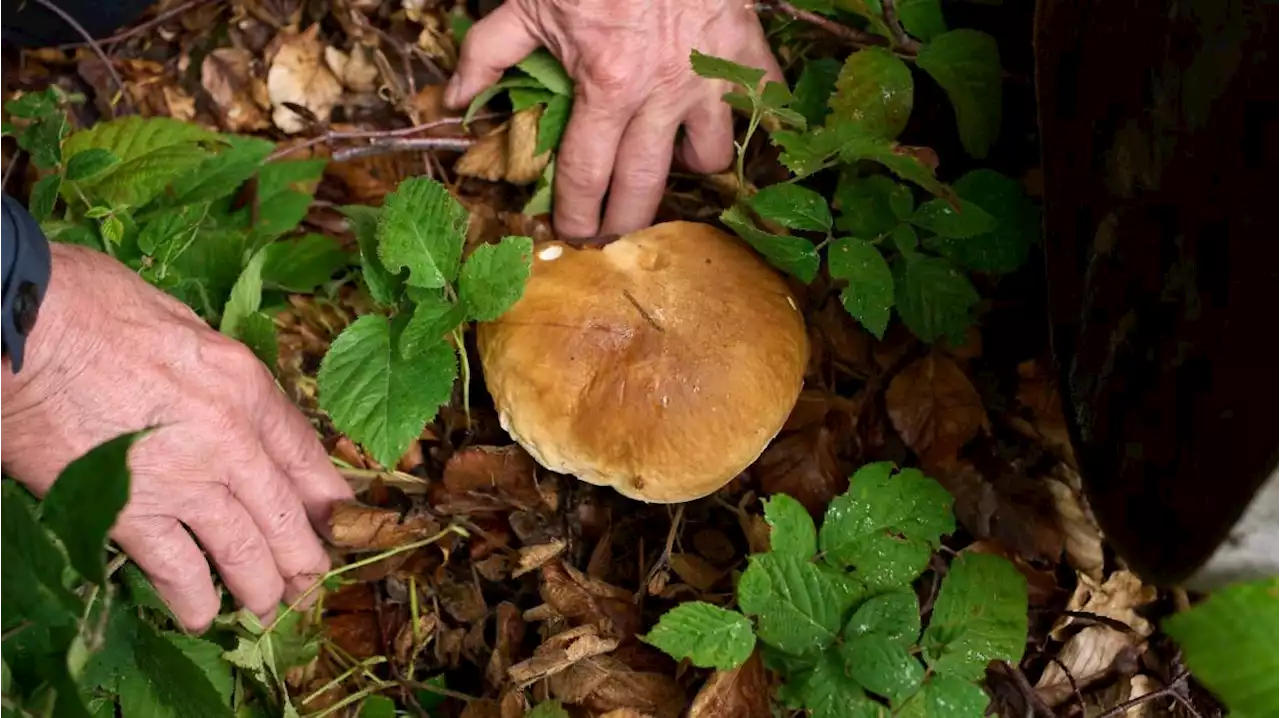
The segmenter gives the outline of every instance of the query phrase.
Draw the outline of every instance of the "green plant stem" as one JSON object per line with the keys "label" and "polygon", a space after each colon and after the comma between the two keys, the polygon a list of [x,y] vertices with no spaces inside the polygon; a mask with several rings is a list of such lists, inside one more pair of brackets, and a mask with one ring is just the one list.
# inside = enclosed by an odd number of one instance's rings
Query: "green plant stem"
{"label": "green plant stem", "polygon": [[346,697],[334,704],[322,710],[312,714],[308,714],[306,718],[323,718],[340,710],[345,707],[370,696],[378,693],[388,688],[394,687],[398,684],[388,681],[382,681],[366,687]]}
{"label": "green plant stem", "polygon": [[465,346],[464,336],[461,326],[454,330],[453,335],[459,359],[462,387],[464,412],[469,432],[471,425],[470,394],[471,374],[468,353]]}
{"label": "green plant stem", "polygon": [[744,199],[745,191],[747,184],[745,178],[745,155],[750,142],[760,123],[763,114],[760,106],[761,100],[753,91],[751,97],[753,104],[753,111],[743,141],[738,148],[737,159],[738,194],[740,199]]}

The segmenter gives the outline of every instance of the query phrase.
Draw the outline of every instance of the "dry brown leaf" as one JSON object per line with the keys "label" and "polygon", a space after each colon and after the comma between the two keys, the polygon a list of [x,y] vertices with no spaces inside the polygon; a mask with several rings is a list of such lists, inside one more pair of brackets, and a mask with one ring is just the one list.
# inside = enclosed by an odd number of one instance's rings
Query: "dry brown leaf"
{"label": "dry brown leaf", "polygon": [[330,615],[325,618],[323,625],[327,638],[356,659],[363,660],[380,654],[380,633],[377,615],[371,612],[361,612]]}
{"label": "dry brown leaf", "polygon": [[501,710],[498,701],[488,698],[479,698],[468,702],[465,708],[461,713],[460,718],[502,718]]}
{"label": "dry brown leaf", "polygon": [[[423,87],[409,100],[410,106],[418,121],[424,123],[436,122],[451,117],[462,117],[464,113],[447,108],[444,103],[445,84],[430,84]],[[454,127],[445,126],[424,131],[423,136],[429,136],[447,134],[457,134],[458,130]]]}
{"label": "dry brown leaf", "polygon": [[709,562],[694,554],[680,553],[673,553],[670,557],[669,562],[671,567],[679,577],[683,581],[699,591],[707,591],[725,575],[725,571],[717,568]]}
{"label": "dry brown leaf", "polygon": [[434,613],[429,613],[419,616],[416,624],[411,620],[402,626],[392,642],[397,662],[401,665],[408,665],[412,663],[423,649],[431,640],[440,624],[439,617]]}
{"label": "dry brown leaf", "polygon": [[564,671],[579,662],[591,657],[606,654],[617,648],[619,642],[615,639],[603,638],[595,634],[593,627],[585,626],[554,636],[536,650],[534,656],[512,666],[508,671],[508,675],[517,686],[524,687]]}
{"label": "dry brown leaf", "polygon": [[823,354],[846,372],[869,376],[876,367],[871,356],[872,338],[853,318],[838,300],[833,299],[812,314],[809,325],[812,346],[820,348]]}
{"label": "dry brown leaf", "polygon": [[642,712],[633,708],[618,708],[607,712],[600,715],[599,718],[655,718],[650,714]]}
{"label": "dry brown leaf", "polygon": [[558,539],[549,543],[524,547],[519,550],[519,556],[516,567],[511,577],[518,577],[536,569],[563,553],[568,544],[564,541]]}
{"label": "dry brown leaf", "polygon": [[717,670],[696,695],[688,713],[688,718],[770,718],[770,688],[758,648],[744,664],[730,671]]}
{"label": "dry brown leaf", "polygon": [[460,176],[477,178],[493,182],[503,180],[508,170],[507,147],[508,124],[504,123],[481,136],[463,155],[454,165],[454,169]]}
{"label": "dry brown leaf", "polygon": [[499,688],[505,684],[509,669],[513,665],[515,652],[519,650],[524,639],[526,627],[519,608],[513,603],[504,601],[497,607],[495,619],[495,644],[485,669],[486,678],[492,688]]}
{"label": "dry brown leaf", "polygon": [[833,431],[824,425],[809,430],[793,433],[775,441],[765,450],[752,469],[759,479],[762,491],[768,495],[782,493],[792,496],[814,514],[821,512],[833,498],[847,488],[847,478],[837,457],[837,441]]}
{"label": "dry brown leaf", "polygon": [[714,529],[700,529],[694,533],[692,539],[694,548],[701,556],[714,564],[721,565],[726,565],[734,562],[737,557],[737,550],[732,541],[721,531]]}
{"label": "dry brown leaf", "polygon": [[537,181],[549,163],[551,154],[549,150],[535,156],[538,140],[538,128],[543,109],[540,104],[517,111],[511,118],[508,135],[506,181],[516,185],[526,185]]}
{"label": "dry brown leaf", "polygon": [[402,515],[399,510],[373,507],[353,500],[334,503],[330,520],[330,529],[334,545],[349,551],[382,551],[398,547],[439,533],[441,529],[439,522],[426,514]]}
{"label": "dry brown leaf", "polygon": [[687,698],[679,683],[666,672],[639,670],[612,656],[603,655],[579,662],[567,670],[552,676],[549,683],[553,695],[566,703],[582,706],[594,712],[603,713],[623,708],[629,708],[659,718],[679,718],[687,706]]}
{"label": "dry brown leaf", "polygon": [[454,453],[445,465],[443,479],[431,493],[432,504],[452,513],[465,513],[488,510],[503,510],[511,508],[537,508],[545,505],[544,493],[538,488],[536,463],[524,450],[515,444],[502,447],[474,446]]}
{"label": "dry brown leaf", "polygon": [[1101,580],[1104,560],[1101,531],[1085,510],[1082,497],[1066,483],[1053,479],[1046,479],[1046,485],[1053,497],[1058,513],[1059,522],[1066,540],[1065,548],[1068,562],[1075,570],[1085,573],[1095,580]]}
{"label": "dry brown leaf", "polygon": [[268,97],[273,108],[272,119],[278,128],[288,134],[296,134],[307,127],[307,121],[283,103],[293,103],[306,108],[322,122],[327,123],[332,110],[343,95],[342,85],[323,61],[324,45],[318,38],[320,24],[315,24],[302,33],[284,29],[276,38],[277,47],[268,72],[267,81]]}
{"label": "dry brown leaf", "polygon": [[1058,515],[1045,481],[1027,478],[1016,466],[988,457],[983,466],[989,471],[980,470],[974,462],[948,457],[940,461],[926,462],[921,466],[925,473],[942,484],[955,499],[954,509],[958,519],[977,538],[995,538],[1019,556],[1057,562],[1065,547],[1065,537],[1058,523]]}
{"label": "dry brown leaf", "polygon": [[631,593],[600,580],[592,578],[557,559],[543,565],[541,569],[543,580],[540,590],[541,597],[558,615],[567,618],[575,625],[600,626],[603,634],[621,639],[630,637],[640,630],[642,619],[639,606],[635,603]]}
{"label": "dry brown leaf", "polygon": [[[1129,682],[1129,693],[1126,702],[1137,699],[1159,690],[1160,686],[1152,677],[1144,674],[1132,676]],[[1144,718],[1155,714],[1155,702],[1148,701],[1136,705],[1128,709],[1125,713],[1126,718]]]}
{"label": "dry brown leaf", "polygon": [[265,83],[254,75],[252,70],[254,58],[250,52],[241,48],[227,47],[213,50],[206,56],[201,65],[201,83],[219,111],[220,124],[229,132],[244,133],[266,129],[269,124],[264,108],[270,105],[266,98]]}
{"label": "dry brown leaf", "polygon": [[487,615],[488,609],[482,594],[478,587],[472,583],[463,583],[450,580],[446,580],[437,589],[441,605],[453,620],[463,623],[471,623],[480,621]]}
{"label": "dry brown leaf", "polygon": [[1040,444],[1074,469],[1077,467],[1074,451],[1063,412],[1061,398],[1055,383],[1041,364],[1032,359],[1017,365],[1019,382],[1015,397],[1020,412],[1010,417],[1010,425],[1016,430]]}
{"label": "dry brown leaf", "polygon": [[372,58],[372,49],[357,43],[349,53],[330,47],[324,47],[324,57],[326,64],[332,73],[346,89],[360,93],[367,93],[375,91],[379,73],[378,68]]}
{"label": "dry brown leaf", "polygon": [[892,424],[907,445],[927,462],[957,456],[961,447],[989,427],[986,411],[979,395],[969,378],[953,359],[937,352],[932,353],[911,363],[895,376],[885,394],[885,404]]}

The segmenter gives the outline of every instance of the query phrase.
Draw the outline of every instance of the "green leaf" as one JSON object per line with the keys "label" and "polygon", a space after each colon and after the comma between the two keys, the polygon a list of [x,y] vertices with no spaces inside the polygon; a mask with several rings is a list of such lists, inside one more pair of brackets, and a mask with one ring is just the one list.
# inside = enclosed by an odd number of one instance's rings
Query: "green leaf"
{"label": "green leaf", "polygon": [[867,690],[888,699],[896,704],[911,696],[919,687],[925,676],[924,666],[909,653],[906,646],[885,636],[877,634],[868,634],[855,637],[842,645],[841,652],[851,677]]}
{"label": "green leaf", "polygon": [[982,208],[994,218],[992,230],[961,241],[937,237],[926,240],[926,247],[974,271],[1001,273],[1014,271],[1026,261],[1029,249],[1039,236],[1040,218],[1038,209],[1026,196],[1018,182],[989,169],[977,169],[963,176],[954,185],[954,190],[962,199]]}
{"label": "green leaf", "polygon": [[506,236],[497,244],[486,243],[479,246],[469,255],[459,274],[458,285],[458,296],[470,318],[483,322],[496,320],[504,313],[522,296],[525,284],[531,272],[533,253],[533,241],[530,237]]}
{"label": "green leaf", "polygon": [[742,91],[730,91],[722,95],[721,99],[732,108],[740,111],[746,115],[751,115],[755,112],[757,103],[760,101]]}
{"label": "green leaf", "polygon": [[231,337],[238,337],[241,322],[260,308],[263,288],[262,270],[266,257],[266,250],[259,250],[249,261],[232,288],[221,317],[220,332]]}
{"label": "green leaf", "polygon": [[828,251],[828,269],[833,279],[847,281],[847,285],[841,290],[841,299],[845,309],[878,339],[882,339],[889,322],[894,299],[894,280],[890,268],[878,249],[866,240],[845,237],[838,240],[831,245]]}
{"label": "green leaf", "polygon": [[539,82],[542,87],[558,95],[572,97],[574,90],[574,83],[561,63],[545,48],[539,48],[518,63],[517,67]]}
{"label": "green leaf", "polygon": [[375,302],[385,307],[394,305],[397,301],[404,282],[405,272],[392,273],[383,264],[377,252],[377,228],[381,211],[377,208],[363,205],[347,205],[339,208],[349,221],[359,247],[362,267],[362,276]]}
{"label": "green leaf", "polygon": [[883,10],[880,0],[835,0],[836,6],[841,9],[854,13],[866,20],[870,31],[883,37],[892,39],[893,35],[883,16]]}
{"label": "green leaf", "polygon": [[1220,589],[1188,610],[1177,613],[1163,621],[1163,628],[1177,642],[1194,677],[1225,703],[1229,715],[1250,716],[1275,715],[1278,677],[1280,673],[1277,646],[1280,636],[1278,601],[1280,588],[1275,577],[1266,579],[1236,583]]}
{"label": "green leaf", "polygon": [[945,337],[958,344],[963,342],[964,332],[971,320],[970,313],[980,298],[970,282],[952,263],[945,259],[914,254],[900,258],[894,263],[895,295],[898,312],[909,329],[926,342],[932,342]]}
{"label": "green leaf", "polygon": [[65,173],[67,179],[73,181],[79,181],[88,179],[120,162],[120,158],[108,150],[100,148],[91,148],[71,156],[67,163]]}
{"label": "green leaf", "polygon": [[954,192],[939,181],[934,174],[934,170],[923,162],[920,157],[924,151],[920,148],[903,145],[883,139],[854,136],[840,146],[840,157],[843,162],[850,163],[862,160],[870,160],[883,165],[899,177],[914,183],[935,195],[948,199],[954,197]]}
{"label": "green leaf", "polygon": [[839,230],[859,238],[868,239],[887,234],[907,215],[913,211],[914,203],[910,188],[884,175],[859,176],[851,171],[844,171],[835,189],[833,205],[839,212],[835,224]]}
{"label": "green leaf", "polygon": [[939,591],[930,622],[922,641],[925,657],[935,672],[969,680],[981,680],[988,662],[1004,659],[1017,666],[1024,652],[1028,628],[1026,579],[1010,562],[998,556],[986,554],[960,554],[952,563]]}
{"label": "green leaf", "polygon": [[940,0],[897,0],[895,7],[899,21],[910,35],[927,42],[947,31],[947,26],[942,12]]}
{"label": "green leaf", "polygon": [[42,513],[45,522],[65,547],[72,567],[86,579],[101,586],[105,583],[105,543],[109,531],[129,498],[130,474],[127,462],[128,452],[140,434],[130,432],[100,444],[66,466],[47,493],[42,504]]}
{"label": "green leaf", "polygon": [[16,118],[27,119],[37,119],[50,116],[59,111],[58,106],[58,95],[54,87],[50,86],[40,91],[26,92],[19,97],[8,101],[4,104],[4,110],[10,115]]}
{"label": "green leaf", "polygon": [[705,54],[695,49],[691,51],[690,60],[695,74],[708,79],[719,79],[731,82],[745,87],[749,93],[755,93],[760,91],[760,83],[766,75],[766,70],[759,68],[746,66],[727,59]]}
{"label": "green leaf", "polygon": [[396,718],[396,706],[393,700],[385,696],[375,694],[367,696],[362,703],[359,715],[359,718]]}
{"label": "green leaf", "polygon": [[261,362],[265,365],[274,373],[277,366],[279,350],[275,324],[271,317],[260,311],[256,311],[243,318],[238,325],[235,337],[251,349]]}
{"label": "green leaf", "polygon": [[521,74],[517,75],[509,75],[500,80],[482,91],[473,99],[463,117],[463,124],[464,128],[468,126],[472,120],[487,103],[503,91],[515,88],[542,90],[546,89],[538,80]]}
{"label": "green leaf", "polygon": [[909,68],[888,50],[880,47],[869,47],[849,55],[837,79],[835,93],[830,100],[831,114],[826,118],[826,123],[850,123],[856,125],[859,131],[872,136],[892,139],[902,132],[908,122],[913,106],[914,85]]}
{"label": "green leaf", "polygon": [[807,509],[795,499],[788,495],[779,493],[764,501],[765,519],[771,528],[770,545],[773,553],[790,555],[807,561],[817,553],[817,538],[816,529]]}
{"label": "green leaf", "polygon": [[536,216],[550,213],[552,205],[554,188],[555,159],[553,155],[536,184],[534,194],[522,209],[521,213],[530,216]]}
{"label": "green leaf", "polygon": [[230,705],[234,687],[231,665],[222,659],[223,648],[216,643],[171,631],[167,631],[160,634],[168,641],[178,648],[207,678],[224,705]]}
{"label": "green leaf", "polygon": [[[425,689],[419,689],[415,692],[415,696],[423,709],[429,712],[443,704],[447,697],[439,693],[430,691]],[[421,682],[425,685],[434,686],[440,688],[448,688],[446,674],[442,673],[429,677]]]}
{"label": "green leaf", "polygon": [[912,226],[904,223],[897,226],[890,235],[894,246],[902,255],[907,255],[916,251],[919,243],[916,233]]}
{"label": "green leaf", "polygon": [[557,148],[568,123],[572,106],[572,98],[564,95],[556,95],[547,105],[539,119],[538,130],[538,142],[535,148],[535,156]]}
{"label": "green leaf", "polygon": [[824,650],[835,641],[844,612],[857,598],[848,585],[835,579],[832,574],[803,559],[790,555],[769,553],[750,555],[748,567],[741,577],[737,590],[739,606],[743,612],[758,617],[758,637],[767,644],[793,655],[805,655]]}
{"label": "green leaf", "polygon": [[900,706],[894,714],[896,718],[969,718],[985,715],[990,699],[979,685],[952,676],[932,675],[924,683],[919,691]]}
{"label": "green leaf", "polygon": [[940,237],[951,239],[965,239],[989,232],[995,227],[995,219],[981,207],[960,198],[958,208],[943,199],[934,199],[923,203],[908,220],[916,226],[935,233]]}
{"label": "green leaf", "polygon": [[510,88],[507,93],[511,103],[513,112],[517,112],[536,105],[548,103],[558,95],[548,90],[537,88]]}
{"label": "green leaf", "polygon": [[[34,502],[26,492],[11,480],[4,480],[0,510],[0,548],[3,552],[0,568],[4,578],[0,582],[5,588],[0,594],[4,625],[6,631],[28,620],[44,632],[61,627],[74,627],[83,609],[82,602],[63,585],[63,574],[67,561],[46,532],[37,522],[32,509]],[[6,653],[10,643],[5,640]]]}
{"label": "green leaf", "polygon": [[821,126],[827,117],[829,99],[833,91],[842,66],[838,61],[832,58],[805,59],[804,67],[796,85],[794,93],[795,99],[790,107],[806,118],[808,125]]}
{"label": "green leaf", "polygon": [[738,205],[725,209],[720,216],[721,221],[760,253],[774,266],[795,276],[805,283],[811,283],[816,276],[820,261],[818,253],[813,244],[802,238],[777,235],[758,229],[748,216]]}
{"label": "green leaf", "polygon": [[884,706],[870,699],[850,674],[839,651],[828,651],[822,655],[813,669],[801,675],[788,674],[788,683],[795,681],[796,685],[792,690],[800,695],[804,707],[809,709],[811,718],[888,718],[888,711]]}
{"label": "green leaf", "polygon": [[917,639],[921,629],[918,600],[913,590],[908,589],[897,589],[869,598],[860,605],[844,628],[843,635],[846,641],[850,641],[857,637],[873,634],[883,636],[903,646],[911,646]]}
{"label": "green leaf", "polygon": [[558,700],[548,700],[540,703],[527,713],[525,718],[569,718],[569,714]]}
{"label": "green leaf", "polygon": [[69,157],[94,148],[108,150],[121,161],[78,185],[86,194],[112,206],[127,204],[133,207],[143,207],[158,195],[177,178],[204,161],[208,154],[199,144],[220,140],[219,135],[195,124],[162,117],[144,118],[132,115],[96,125],[73,134],[66,139],[64,150]]}
{"label": "green leaf", "polygon": [[332,238],[321,234],[309,233],[295,239],[288,239],[272,243],[263,249],[264,257],[262,268],[262,278],[263,286],[288,292],[309,293],[330,280],[336,272],[348,265],[351,258]]}
{"label": "green leaf", "polygon": [[104,240],[117,246],[121,245],[124,239],[125,229],[122,220],[113,213],[102,218],[99,225],[100,232]]}
{"label": "green leaf", "polygon": [[403,358],[408,359],[415,357],[441,342],[466,319],[466,312],[463,305],[447,301],[441,296],[435,296],[430,301],[418,300],[412,316],[401,335],[400,348]]}
{"label": "green leaf", "polygon": [[702,601],[693,601],[681,604],[664,614],[653,629],[641,639],[678,660],[688,658],[696,667],[730,670],[744,664],[755,648],[755,636],[750,622],[745,616]]}
{"label": "green leaf", "polygon": [[921,47],[917,57],[917,65],[931,76],[943,89],[952,103],[962,144],[969,154],[977,159],[985,158],[1000,133],[1002,114],[1002,74],[998,47],[994,38],[985,33],[969,29],[957,29],[939,35]]}
{"label": "green leaf", "polygon": [[819,535],[820,546],[830,564],[856,568],[856,573],[869,587],[896,588],[913,580],[925,569],[930,555],[940,544],[940,537],[955,530],[951,495],[936,482],[914,469],[903,469],[895,474],[892,462],[880,462],[863,466],[851,477],[849,490],[834,499],[828,507]]}
{"label": "green leaf", "polygon": [[832,224],[832,218],[826,200],[815,191],[792,183],[783,183],[769,186],[761,190],[748,200],[749,205],[762,217],[773,220],[784,226],[792,229],[822,232],[828,232]]}
{"label": "green leaf", "polygon": [[408,284],[424,288],[441,288],[457,277],[468,221],[467,211],[441,183],[422,175],[403,181],[396,191],[386,197],[377,228],[379,257],[390,271],[397,272],[407,267],[409,271]]}
{"label": "green leaf", "polygon": [[18,145],[31,154],[32,161],[39,168],[49,170],[56,168],[61,164],[64,155],[63,142],[69,130],[69,126],[64,115],[56,113],[47,117],[35,120],[17,135]]}
{"label": "green leaf", "polygon": [[[218,152],[208,157],[193,170],[176,179],[172,184],[173,198],[166,201],[172,205],[187,204],[221,199],[234,193],[248,180],[262,169],[267,158],[275,149],[274,143],[258,138],[224,134],[223,139],[229,144]],[[274,195],[284,188],[271,186],[273,172],[277,177],[282,168],[292,170],[300,167],[286,163],[273,163],[273,169],[267,171],[265,191]],[[323,169],[323,160],[307,162],[316,163]],[[315,164],[301,165],[305,169]]]}
{"label": "green leaf", "polygon": [[782,130],[771,133],[770,137],[772,142],[783,149],[778,160],[799,178],[813,174],[829,166],[833,159],[840,154],[842,147],[855,136],[855,127],[847,123],[838,123],[833,126],[817,127],[804,133],[786,130]]}
{"label": "green leaf", "polygon": [[62,182],[62,176],[55,173],[41,178],[32,188],[29,205],[30,212],[33,218],[40,222],[47,220],[54,210]]}
{"label": "green leaf", "polygon": [[142,223],[137,241],[138,249],[148,256],[156,256],[164,264],[171,262],[179,256],[194,239],[195,234],[206,217],[208,210],[208,205],[185,205],[149,214]]}
{"label": "green leaf", "polygon": [[393,466],[422,431],[424,426],[450,398],[457,371],[457,360],[452,346],[443,342],[428,346],[423,354],[406,360],[396,348],[392,324],[382,316],[364,315],[346,328],[334,342],[322,361],[318,378],[320,406],[329,414],[336,428],[366,447],[382,466]]}
{"label": "green leaf", "polygon": [[788,106],[794,101],[794,96],[785,84],[775,81],[769,81],[765,84],[760,100],[762,109],[765,114],[771,115],[785,123],[801,130],[805,129],[808,123],[803,115]]}

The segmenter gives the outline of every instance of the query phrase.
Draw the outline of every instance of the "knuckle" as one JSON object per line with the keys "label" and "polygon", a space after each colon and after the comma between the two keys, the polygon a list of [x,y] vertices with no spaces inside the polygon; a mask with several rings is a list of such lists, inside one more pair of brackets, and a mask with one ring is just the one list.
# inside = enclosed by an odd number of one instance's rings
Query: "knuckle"
{"label": "knuckle", "polygon": [[603,102],[613,102],[630,99],[631,91],[635,84],[636,68],[633,64],[614,60],[608,60],[590,64],[584,68],[585,80],[583,88],[584,96],[590,100],[599,100]]}
{"label": "knuckle", "polygon": [[568,157],[560,177],[565,193],[571,197],[596,195],[601,194],[608,183],[610,176],[610,170],[603,163],[588,161],[574,157]]}

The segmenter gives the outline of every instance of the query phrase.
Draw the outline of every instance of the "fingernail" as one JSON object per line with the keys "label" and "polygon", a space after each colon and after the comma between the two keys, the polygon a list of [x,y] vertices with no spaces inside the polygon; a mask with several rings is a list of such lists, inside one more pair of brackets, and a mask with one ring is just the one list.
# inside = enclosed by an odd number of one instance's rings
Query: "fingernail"
{"label": "fingernail", "polygon": [[455,109],[457,108],[462,83],[459,75],[455,73],[450,79],[446,86],[444,97],[444,102],[447,107]]}

